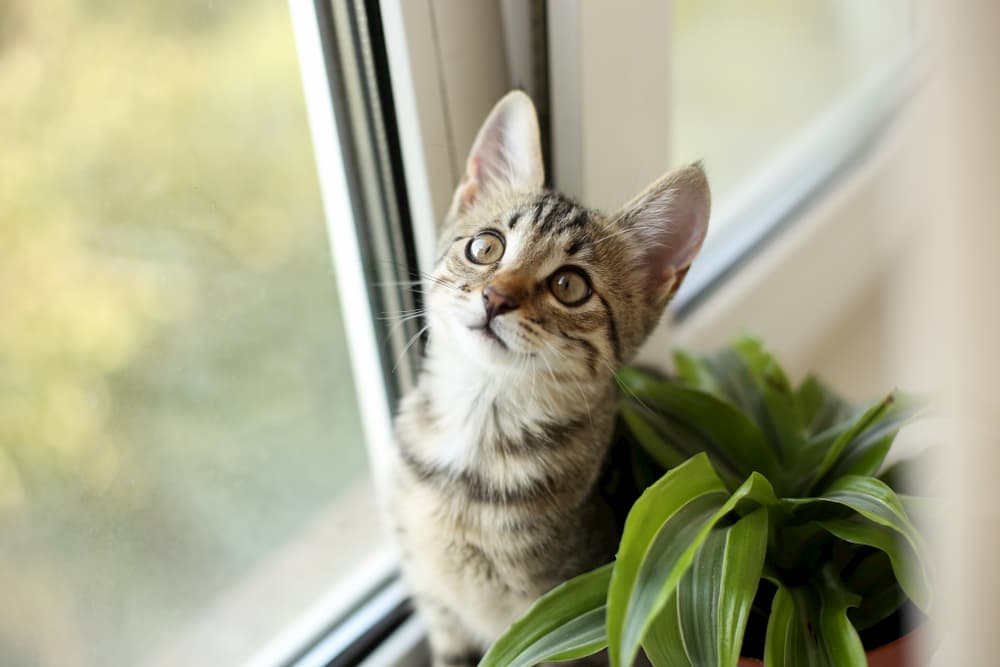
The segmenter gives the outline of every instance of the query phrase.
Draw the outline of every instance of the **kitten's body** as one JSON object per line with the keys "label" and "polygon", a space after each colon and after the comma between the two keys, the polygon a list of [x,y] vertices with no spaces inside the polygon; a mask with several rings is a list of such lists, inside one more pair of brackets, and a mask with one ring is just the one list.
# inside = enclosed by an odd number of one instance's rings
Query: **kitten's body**
{"label": "kitten's body", "polygon": [[404,399],[396,426],[398,450],[392,512],[404,547],[407,575],[423,613],[455,627],[436,641],[452,659],[479,653],[541,594],[572,576],[611,560],[615,546],[614,527],[592,491],[610,442],[614,414],[613,381],[606,371],[592,375],[535,361],[530,369],[487,369],[463,359],[460,345],[445,330],[430,339],[418,387]]}
{"label": "kitten's body", "polygon": [[[566,423],[512,414],[524,409],[526,396],[501,396],[495,387],[481,386],[448,402],[432,398],[433,379],[406,398],[397,425],[399,457],[392,510],[404,549],[406,573],[422,612],[439,620],[430,620],[432,627],[442,622],[449,627],[433,643],[455,663],[455,658],[479,654],[541,594],[570,577],[611,560],[615,545],[613,527],[591,493],[610,437],[613,413],[603,407],[594,416],[593,426],[585,413]],[[597,403],[612,406],[610,391]],[[450,420],[441,414],[468,416],[468,420]],[[548,382],[540,382],[537,391],[549,391]],[[474,447],[473,455],[459,453]],[[477,428],[489,435],[474,435]]]}
{"label": "kitten's body", "polygon": [[[541,167],[533,109],[525,96],[513,93],[498,105],[480,133],[442,235],[441,254],[427,290],[429,339],[418,386],[403,400],[397,421],[390,514],[403,551],[404,571],[429,630],[435,666],[474,664],[483,651],[542,594],[564,580],[612,560],[617,543],[612,517],[595,490],[610,445],[614,421],[614,369],[630,357],[655,324],[703,239],[707,213],[707,189],[701,169],[690,167],[660,181],[618,215],[610,218],[541,189]],[[661,217],[687,215],[666,235]]]}

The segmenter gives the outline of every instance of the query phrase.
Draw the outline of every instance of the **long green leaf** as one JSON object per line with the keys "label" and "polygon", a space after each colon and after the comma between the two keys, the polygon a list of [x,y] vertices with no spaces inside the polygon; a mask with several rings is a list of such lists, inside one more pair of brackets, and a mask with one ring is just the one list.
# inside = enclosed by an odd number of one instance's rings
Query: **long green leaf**
{"label": "long green leaf", "polygon": [[776,474],[788,470],[805,439],[804,429],[794,394],[781,367],[757,339],[744,334],[726,348],[695,360],[689,358],[678,364],[688,378],[696,378],[698,386],[727,401],[749,416],[759,427],[774,455],[783,466],[769,475],[779,489],[785,487],[785,480]]}
{"label": "long green leaf", "polygon": [[847,475],[871,476],[879,471],[895,440],[896,432],[891,433],[878,439],[867,439],[849,447],[834,468],[828,475],[828,480]]}
{"label": "long green leaf", "polygon": [[849,612],[849,617],[856,628],[862,631],[886,618],[899,609],[907,599],[894,574],[891,561],[885,552],[874,549],[865,549],[867,555],[841,572],[841,577],[848,589],[860,596],[861,600],[858,606]]}
{"label": "long green leaf", "polygon": [[[705,454],[700,454],[668,472],[655,484],[647,489],[635,503],[627,519],[608,593],[608,634],[612,664],[630,664],[648,619],[642,618],[632,622],[642,624],[636,637],[624,638],[634,647],[622,661],[618,657],[616,648],[622,646],[626,614],[647,552],[662,528],[684,508],[688,514],[693,508],[702,513],[711,513],[711,508],[704,510],[698,505],[691,505],[692,501],[708,499],[713,505],[721,505],[725,498],[725,489]],[[675,523],[673,527],[676,532],[691,525],[682,514],[680,523]]]}
{"label": "long green leaf", "polygon": [[840,459],[826,476],[826,480],[833,480],[846,475],[854,475],[869,476],[874,475],[879,471],[900,428],[925,412],[925,405],[911,397],[894,392],[894,402],[882,419],[868,427],[846,446]]}
{"label": "long green leaf", "polygon": [[773,599],[765,637],[765,667],[798,667],[790,664],[791,657],[797,650],[795,645],[797,614],[795,599],[789,589],[778,582],[778,589]]}
{"label": "long green leaf", "polygon": [[844,476],[829,486],[824,494],[817,500],[837,503],[851,508],[874,522],[885,525],[907,536],[911,536],[920,545],[924,544],[922,538],[911,522],[901,502],[893,490],[883,482],[875,477],[861,476]]}
{"label": "long green leaf", "polygon": [[[823,459],[815,469],[815,473],[812,477],[813,482],[823,479],[834,466],[849,443],[866,429],[875,424],[885,416],[895,401],[894,395],[890,394],[870,408],[857,420],[847,428],[839,432],[826,449]],[[829,440],[829,434],[825,432],[818,435],[814,440],[820,442],[825,442]],[[839,428],[835,426],[835,430]]]}
{"label": "long green leaf", "polygon": [[680,350],[675,350],[673,354],[674,364],[678,375],[684,384],[717,396],[722,395],[718,383],[704,363],[698,358]]}
{"label": "long green leaf", "polygon": [[680,623],[680,613],[678,597],[676,591],[670,597],[659,614],[652,623],[642,643],[643,648],[651,663],[656,667],[697,667],[692,661],[686,647]]}
{"label": "long green leaf", "polygon": [[765,641],[764,661],[766,667],[865,667],[867,663],[860,638],[847,616],[847,610],[857,604],[858,597],[846,590],[829,570],[824,570],[818,579],[806,586],[788,587],[778,582],[778,590],[773,601]]}
{"label": "long green leaf", "polygon": [[[858,544],[865,544],[884,551],[890,558],[896,576],[907,595],[926,613],[930,613],[932,602],[933,578],[929,553],[921,535],[910,520],[896,494],[884,483],[874,477],[846,476],[833,483],[822,497],[807,499],[783,499],[783,504],[790,508],[828,506],[831,510],[827,516],[813,513],[811,517],[836,536]],[[845,507],[854,511],[857,515],[845,517],[838,507]]]}
{"label": "long green leaf", "polygon": [[839,396],[814,375],[809,375],[799,386],[795,393],[795,400],[807,435],[812,436],[822,432],[850,418],[854,413],[853,407]]}
{"label": "long green leaf", "polygon": [[[650,427],[661,436],[661,441],[669,443],[671,452],[684,451],[689,456],[701,451],[708,453],[724,481],[734,486],[755,470],[769,477],[779,470],[777,460],[759,427],[745,414],[727,402],[703,391],[668,383],[648,383],[635,393],[639,400],[650,407],[660,419],[654,418],[645,411],[641,414],[625,400],[622,408],[628,423],[635,431],[634,419],[646,419],[645,427]],[[660,461],[660,456],[651,451]]]}
{"label": "long green leaf", "polygon": [[766,420],[762,422],[762,428],[772,440],[786,466],[794,467],[799,453],[805,441],[805,429],[792,388],[783,370],[775,357],[768,352],[760,340],[744,334],[733,344],[750,369],[766,407]]}
{"label": "long green leaf", "polygon": [[884,620],[899,610],[906,601],[907,597],[893,576],[889,576],[880,588],[872,591],[868,595],[863,596],[858,608],[850,610],[848,615],[855,628],[861,633]]}
{"label": "long green leaf", "polygon": [[[817,468],[809,488],[822,491],[831,481],[846,475],[872,475],[877,472],[890,448],[898,429],[921,412],[922,406],[913,400],[893,392],[871,407],[849,428],[840,433],[830,444],[821,463]],[[823,441],[824,434],[817,437]]]}
{"label": "long green leaf", "polygon": [[925,613],[930,613],[932,604],[932,580],[926,555],[917,550],[911,542],[894,529],[871,521],[861,516],[856,516],[845,519],[819,521],[820,525],[837,537],[844,540],[873,547],[885,553],[889,558],[895,578],[906,595]]}
{"label": "long green leaf", "polygon": [[760,578],[766,549],[768,519],[767,508],[760,508],[730,526],[713,529],[699,550],[691,567],[680,581],[674,595],[650,627],[643,644],[648,656],[657,667],[672,667],[676,665],[691,665],[695,667],[735,667],[739,659],[743,636],[752,603]]}
{"label": "long green leaf", "polygon": [[612,665],[630,665],[649,626],[668,600],[712,528],[743,501],[758,505],[772,505],[778,502],[767,479],[755,472],[727,499],[724,488],[705,455],[701,454],[668,473],[639,499],[628,517],[608,595],[608,628],[609,650]]}
{"label": "long green leaf", "polygon": [[[712,375],[723,397],[749,416],[761,429],[766,439],[779,461],[785,463],[786,455],[784,437],[787,431],[782,425],[782,417],[777,417],[772,411],[772,407],[776,407],[779,414],[784,415],[787,411],[782,407],[785,401],[776,396],[776,392],[763,378],[759,378],[738,349],[726,348],[714,354],[706,356],[703,361],[706,368]],[[794,399],[788,395],[788,403],[797,418],[797,411],[794,407]]]}
{"label": "long green leaf", "polygon": [[541,662],[573,659],[598,652],[607,645],[605,613],[607,593],[613,567],[611,563],[579,576],[555,588],[543,596],[495,642],[480,663],[480,667],[529,667]]}
{"label": "long green leaf", "polygon": [[[645,433],[647,440],[640,442],[651,456],[664,463],[664,468],[668,470],[676,465],[670,465],[670,461],[680,452],[685,460],[703,452],[708,455],[716,473],[729,490],[736,487],[742,479],[732,462],[726,456],[721,456],[714,443],[686,420],[678,420],[654,410],[642,406],[627,398],[622,404],[624,410],[626,406],[634,408],[634,418],[641,420],[650,431],[632,432],[637,441],[640,433]],[[660,441],[649,437],[650,433]]]}
{"label": "long green leaf", "polygon": [[642,412],[629,402],[623,401],[620,405],[620,413],[624,422],[636,440],[642,447],[659,465],[668,470],[678,465],[691,456],[692,452],[681,450],[659,432]]}

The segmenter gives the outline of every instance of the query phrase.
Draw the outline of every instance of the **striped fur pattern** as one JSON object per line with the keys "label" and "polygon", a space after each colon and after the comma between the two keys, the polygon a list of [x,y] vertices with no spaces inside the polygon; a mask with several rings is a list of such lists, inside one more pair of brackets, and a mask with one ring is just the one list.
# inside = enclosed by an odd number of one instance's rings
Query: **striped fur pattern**
{"label": "striped fur pattern", "polygon": [[[396,441],[389,511],[416,604],[428,625],[435,666],[473,665],[496,638],[543,593],[566,579],[612,560],[618,539],[611,515],[594,491],[610,446],[615,415],[613,370],[630,359],[655,325],[700,244],[707,221],[707,185],[700,167],[687,167],[668,175],[614,216],[607,216],[541,187],[537,148],[509,142],[538,142],[533,110],[525,96],[515,93],[502,100],[482,130],[441,237],[439,259],[426,284],[428,342],[417,386],[403,399],[395,426]],[[586,282],[587,298],[569,305],[559,300],[554,281],[568,267]],[[493,247],[488,263],[477,263],[469,250],[484,233]],[[686,213],[678,205],[697,208],[695,225],[669,224]],[[501,123],[498,144],[489,145],[491,124]],[[538,164],[510,164],[527,156]],[[500,161],[483,170],[480,161]]]}

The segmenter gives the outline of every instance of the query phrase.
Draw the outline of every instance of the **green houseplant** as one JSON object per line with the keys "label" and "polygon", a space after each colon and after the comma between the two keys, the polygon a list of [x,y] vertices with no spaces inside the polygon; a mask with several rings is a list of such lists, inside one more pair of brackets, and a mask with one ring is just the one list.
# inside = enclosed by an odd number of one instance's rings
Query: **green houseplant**
{"label": "green houseplant", "polygon": [[481,663],[483,667],[518,666],[582,657],[607,648],[612,666],[631,665],[642,648],[655,666],[737,666],[749,624],[761,642],[766,667],[850,666],[867,664],[861,634],[897,612],[907,599],[925,614],[932,610],[932,575],[924,541],[909,516],[920,500],[898,493],[877,474],[900,426],[920,410],[917,404],[894,392],[872,405],[856,407],[841,399],[813,376],[793,388],[776,360],[754,338],[744,337],[719,352],[704,356],[675,354],[676,377],[666,380],[630,367],[618,373],[623,390],[620,411],[627,471],[643,494],[630,507],[615,562],[571,580],[544,596],[494,644]]}

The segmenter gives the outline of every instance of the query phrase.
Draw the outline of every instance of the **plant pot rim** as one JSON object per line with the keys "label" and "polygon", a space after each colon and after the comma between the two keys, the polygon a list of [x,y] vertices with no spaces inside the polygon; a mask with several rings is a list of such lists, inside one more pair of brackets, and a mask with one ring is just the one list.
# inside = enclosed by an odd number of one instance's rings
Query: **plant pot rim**
{"label": "plant pot rim", "polygon": [[[884,645],[877,647],[866,652],[868,667],[905,667],[911,662],[906,658],[914,653],[926,630],[926,625],[920,625],[906,634]],[[763,665],[763,661],[755,658],[741,657],[737,667],[759,667]]]}

